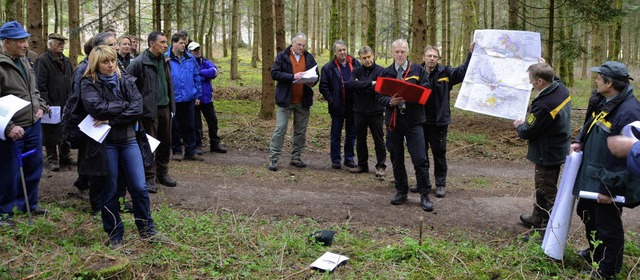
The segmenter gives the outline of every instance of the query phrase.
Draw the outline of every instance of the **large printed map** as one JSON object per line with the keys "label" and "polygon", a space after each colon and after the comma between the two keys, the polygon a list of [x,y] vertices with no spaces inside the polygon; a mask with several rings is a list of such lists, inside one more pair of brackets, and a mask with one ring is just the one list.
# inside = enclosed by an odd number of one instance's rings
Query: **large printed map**
{"label": "large printed map", "polygon": [[524,120],[531,92],[528,73],[526,71],[529,66],[536,63],[541,56],[540,34],[535,32],[504,30],[476,30],[474,34],[475,47],[455,105],[456,108],[514,120],[519,118]]}

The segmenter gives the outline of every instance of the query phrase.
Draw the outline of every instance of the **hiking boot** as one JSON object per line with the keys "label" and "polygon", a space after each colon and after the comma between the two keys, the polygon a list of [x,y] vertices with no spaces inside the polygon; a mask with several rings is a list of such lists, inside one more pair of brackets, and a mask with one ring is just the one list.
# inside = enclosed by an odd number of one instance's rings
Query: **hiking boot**
{"label": "hiking boot", "polygon": [[384,168],[380,167],[378,167],[377,169],[376,167],[375,177],[380,178],[382,178],[386,176],[386,173]]}
{"label": "hiking boot", "polygon": [[220,153],[227,153],[227,149],[220,145],[212,145],[210,149],[211,152]]}
{"label": "hiking boot", "polygon": [[157,182],[168,187],[175,187],[177,186],[177,182],[171,178],[168,174],[164,174],[160,175],[157,175]]}
{"label": "hiking boot", "polygon": [[49,170],[52,171],[56,172],[60,171],[60,165],[58,161],[56,160],[52,160],[50,161],[49,162]]}
{"label": "hiking boot", "polygon": [[147,179],[146,182],[146,186],[148,193],[156,193],[158,192],[158,188],[156,184],[155,183],[154,179]]}
{"label": "hiking boot", "polygon": [[537,228],[542,228],[542,226],[540,222],[536,223],[532,215],[524,214],[520,215],[520,217],[522,223],[525,227],[532,228],[530,227]]}
{"label": "hiking boot", "polygon": [[145,241],[149,243],[157,243],[166,244],[171,243],[171,240],[162,234],[160,233],[155,232],[151,234],[141,234],[141,238]]}
{"label": "hiking boot", "polygon": [[177,161],[182,161],[183,159],[183,158],[182,154],[173,154],[171,158],[172,160]]}
{"label": "hiking boot", "polygon": [[433,204],[430,200],[427,194],[423,194],[422,196],[421,194],[421,200],[420,204],[423,210],[429,212],[433,211]]}
{"label": "hiking boot", "polygon": [[123,208],[123,213],[133,213],[133,206],[131,201],[125,201],[122,208]]}
{"label": "hiking boot", "polygon": [[290,165],[300,168],[303,168],[307,166],[304,162],[299,159],[295,159],[297,160],[292,160],[290,161]]}
{"label": "hiking boot", "polygon": [[109,239],[106,245],[110,247],[113,250],[117,250],[123,247],[124,245],[124,241],[122,240],[113,240]]}
{"label": "hiking boot", "polygon": [[394,205],[399,205],[405,203],[407,200],[407,194],[401,193],[397,193],[390,201],[391,204]]}
{"label": "hiking boot", "polygon": [[583,259],[588,262],[591,262],[592,260],[591,252],[589,248],[585,249],[583,249],[576,252],[577,255]]}
{"label": "hiking boot", "polygon": [[277,161],[275,160],[271,160],[269,165],[268,169],[272,171],[276,171],[278,170]]}
{"label": "hiking boot", "polygon": [[338,161],[338,163],[332,163],[332,168],[335,169],[341,169],[341,165]]}
{"label": "hiking boot", "polygon": [[202,156],[196,154],[189,156],[185,155],[183,159],[183,160],[188,161],[205,161],[205,158]]}
{"label": "hiking boot", "polygon": [[359,166],[357,166],[353,168],[349,168],[349,172],[352,173],[367,173],[369,171],[368,168],[366,168]]}
{"label": "hiking boot", "polygon": [[9,218],[3,218],[5,219],[0,219],[0,227],[10,227],[12,228],[16,226],[15,220],[14,222],[13,219]]}
{"label": "hiking boot", "polygon": [[43,215],[48,214],[48,210],[44,208],[39,208],[38,206],[38,208],[31,210],[31,214],[34,215]]}
{"label": "hiking boot", "polygon": [[446,191],[444,186],[437,186],[436,189],[436,197],[440,198],[445,197]]}
{"label": "hiking boot", "polygon": [[200,150],[202,149],[196,148],[196,154],[199,155],[203,155],[204,153],[204,151]]}
{"label": "hiking boot", "polygon": [[353,160],[349,160],[344,162],[345,167],[352,168],[358,167],[357,166],[357,165]]}

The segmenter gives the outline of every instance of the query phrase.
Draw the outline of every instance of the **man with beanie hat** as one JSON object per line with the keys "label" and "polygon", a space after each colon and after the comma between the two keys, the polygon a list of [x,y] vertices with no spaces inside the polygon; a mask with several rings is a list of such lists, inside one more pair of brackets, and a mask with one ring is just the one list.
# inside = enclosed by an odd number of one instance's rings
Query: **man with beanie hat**
{"label": "man with beanie hat", "polygon": [[[2,49],[0,56],[0,97],[12,95],[29,102],[27,106],[18,111],[11,119],[0,135],[0,226],[14,226],[15,224],[12,219],[13,209],[16,204],[19,211],[26,212],[27,201],[32,214],[45,214],[45,210],[38,208],[38,186],[43,168],[41,132],[40,120],[47,109],[45,101],[41,98],[36,86],[36,77],[29,63],[25,57],[29,45],[27,40],[31,35],[16,21],[10,21],[0,27],[0,38]],[[14,144],[22,155],[34,149],[35,153],[24,157],[22,161],[27,197],[21,192],[20,163]]]}

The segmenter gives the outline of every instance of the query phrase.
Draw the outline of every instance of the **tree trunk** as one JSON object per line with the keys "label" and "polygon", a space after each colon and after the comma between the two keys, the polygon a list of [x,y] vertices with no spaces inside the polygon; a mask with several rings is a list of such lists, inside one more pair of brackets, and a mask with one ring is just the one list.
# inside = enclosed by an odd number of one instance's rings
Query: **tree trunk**
{"label": "tree trunk", "polygon": [[25,21],[24,8],[24,0],[18,0],[14,3],[16,3],[16,20],[21,23],[24,23]]}
{"label": "tree trunk", "polygon": [[74,67],[78,64],[79,50],[81,49],[80,45],[79,28],[79,0],[69,0],[68,3],[69,25],[69,58],[71,63]]}
{"label": "tree trunk", "polygon": [[136,35],[138,34],[137,23],[138,16],[136,13],[136,0],[128,0],[128,33],[131,35]]}
{"label": "tree trunk", "polygon": [[441,58],[443,65],[448,65],[449,63],[450,44],[448,34],[450,26],[450,23],[448,19],[449,9],[449,0],[443,0],[441,6],[441,13],[442,31],[441,35],[442,47]]}
{"label": "tree trunk", "polygon": [[[214,4],[210,2],[212,1],[205,0],[203,4],[202,2],[203,7],[202,9],[198,9],[198,11],[203,11],[199,13],[197,13],[200,17],[200,22],[198,28],[194,28],[194,36],[200,44],[205,44],[204,37],[204,31],[208,29],[208,26],[206,26],[206,21],[207,15],[206,11],[209,11],[210,8],[209,5]],[[196,21],[197,23],[197,19],[196,17]],[[211,18],[210,21],[212,22]],[[207,50],[209,50],[208,47]]]}
{"label": "tree trunk", "polygon": [[310,22],[309,24],[310,19],[310,15],[309,10],[310,0],[303,0],[302,9],[300,9],[301,11],[302,17],[301,22],[302,20],[302,26],[300,31],[303,32],[309,36],[311,36],[311,32],[309,28]]}
{"label": "tree trunk", "polygon": [[[48,37],[49,31],[49,1],[47,0],[42,0],[42,38],[45,38],[45,41]],[[56,32],[57,28],[57,21],[54,27],[54,32]],[[57,10],[57,7],[55,7],[54,10]],[[55,0],[54,1],[54,5],[56,4]]]}
{"label": "tree trunk", "polygon": [[554,1],[556,0],[549,0],[548,17],[548,30],[547,51],[546,49],[547,57],[547,63],[553,66],[554,62],[554,37],[555,37],[554,33],[555,27],[555,6]]}
{"label": "tree trunk", "polygon": [[412,41],[413,43],[411,51],[411,55],[410,60],[416,63],[422,63],[422,59],[423,51],[427,44],[427,28],[426,24],[427,0],[414,0],[413,6],[412,23]]}
{"label": "tree trunk", "polygon": [[172,28],[171,27],[171,16],[172,12],[171,5],[171,0],[164,0],[163,11],[163,31],[168,39],[169,39],[169,45],[171,45],[170,40]]}
{"label": "tree trunk", "polygon": [[[617,17],[612,25],[613,32],[612,36],[611,41],[612,42],[610,51],[609,60],[620,60],[621,41],[622,17]],[[614,4],[616,9],[622,9],[622,0],[615,0]]]}
{"label": "tree trunk", "polygon": [[161,0],[152,0],[153,2],[153,20],[154,30],[156,31],[160,31],[162,30],[161,25]]}
{"label": "tree trunk", "polygon": [[491,29],[494,29],[495,27],[495,0],[491,0]]}
{"label": "tree trunk", "polygon": [[273,10],[274,4],[272,0],[261,0],[260,6],[261,8],[261,33],[262,57],[262,84],[261,107],[259,117],[263,119],[274,119],[275,94],[275,85],[270,73],[273,61],[274,61],[274,31],[273,27],[274,25]]}
{"label": "tree trunk", "polygon": [[368,10],[367,1],[365,0],[360,0],[360,7],[361,7],[359,12],[360,18],[360,27],[359,29],[361,46],[368,45],[367,40],[367,36],[366,28],[368,20]]}
{"label": "tree trunk", "polygon": [[[428,0],[427,12],[428,14],[427,18],[428,22],[427,43],[436,46],[437,44],[437,24],[438,22],[437,17],[437,13],[436,0]],[[424,48],[420,51],[422,52]]]}
{"label": "tree trunk", "polygon": [[241,79],[238,72],[238,36],[239,38],[238,31],[239,19],[238,15],[239,13],[239,9],[238,5],[239,0],[232,0],[232,9],[231,40],[231,58],[230,65],[231,63],[230,74],[230,79],[235,80]]}
{"label": "tree trunk", "polygon": [[4,17],[5,15],[5,20],[8,21],[16,20],[17,16],[17,2],[22,0],[6,0],[4,7],[5,12]]}
{"label": "tree trunk", "polygon": [[[214,33],[214,20],[209,20],[209,23],[207,35],[207,39],[205,44],[208,55],[208,57],[212,58],[213,56],[213,46],[212,42],[215,38]],[[210,11],[209,14],[211,15],[215,15],[215,0],[209,0],[209,7]]]}
{"label": "tree trunk", "polygon": [[[288,45],[285,37],[284,10],[284,5],[283,0],[275,0],[273,1],[275,16],[275,26],[276,48],[276,52],[280,52],[284,50]],[[268,62],[263,57],[263,61]]]}
{"label": "tree trunk", "polygon": [[[580,74],[581,79],[588,79],[587,72],[589,61],[589,57],[588,53],[584,52],[582,53],[581,70],[581,76]],[[587,23],[583,22],[581,25],[584,33],[582,45],[584,48],[589,49],[589,45],[590,39],[592,32],[586,32],[589,27]]]}
{"label": "tree trunk", "polygon": [[[392,20],[393,20],[392,30],[391,35],[392,33],[392,38],[399,38],[403,37],[401,33],[402,18],[401,9],[402,5],[401,0],[393,0],[393,16]],[[424,22],[424,23],[426,27],[426,22]],[[422,0],[418,0],[416,1],[420,1]],[[425,13],[426,15],[426,11],[425,9]]]}
{"label": "tree trunk", "polygon": [[520,4],[519,0],[508,0],[508,29],[515,30],[517,30],[519,26],[518,22],[518,16]]}
{"label": "tree trunk", "polygon": [[27,26],[27,30],[32,36],[28,40],[29,44],[29,48],[33,51],[39,54],[43,53],[46,49],[45,44],[46,40],[43,40],[42,33],[42,4],[41,0],[29,0],[28,5],[28,10],[29,18]]}
{"label": "tree trunk", "polygon": [[331,0],[329,27],[329,42],[333,43],[335,41],[339,38],[340,34],[339,25],[339,18],[338,9],[339,1],[337,0]]}
{"label": "tree trunk", "polygon": [[[206,5],[207,5],[209,1],[192,1],[191,9],[192,13],[192,23],[193,21],[192,27],[193,31],[192,32],[193,40],[202,44],[204,44],[201,35],[204,31],[204,25],[203,21],[200,21],[199,18],[203,18],[206,16],[204,11],[208,11]],[[177,29],[180,30],[180,28]]]}
{"label": "tree trunk", "polygon": [[251,68],[257,68],[257,64],[260,60],[259,55],[259,44],[260,16],[259,12],[260,12],[260,0],[253,0],[253,36],[252,49]]}
{"label": "tree trunk", "polygon": [[367,32],[366,39],[367,45],[371,47],[374,51],[374,54],[377,48],[376,45],[376,22],[377,24],[376,12],[377,8],[376,7],[376,0],[367,0],[368,2],[367,9],[368,14],[367,16],[369,20],[367,26]]}
{"label": "tree trunk", "polygon": [[309,36],[309,44],[310,44],[309,48],[311,53],[315,56],[316,54],[317,41],[319,30],[318,26],[317,17],[319,7],[318,2],[319,4],[319,0],[311,0],[311,5],[313,6],[311,10],[311,26],[308,34]]}
{"label": "tree trunk", "polygon": [[103,0],[98,0],[98,30],[99,32],[103,32],[104,30],[104,25],[103,20],[104,16],[103,11]]}
{"label": "tree trunk", "polygon": [[349,36],[348,50],[352,50],[350,52],[351,54],[355,54],[356,44],[356,33],[357,25],[356,27],[357,19],[357,15],[359,14],[356,9],[356,4],[358,1],[354,0],[350,1],[350,19],[349,24],[350,28],[348,28]]}
{"label": "tree trunk", "polygon": [[227,24],[226,17],[226,9],[225,0],[221,0],[221,17],[222,35],[223,55],[223,57],[228,57],[227,38],[227,33],[226,28]]}

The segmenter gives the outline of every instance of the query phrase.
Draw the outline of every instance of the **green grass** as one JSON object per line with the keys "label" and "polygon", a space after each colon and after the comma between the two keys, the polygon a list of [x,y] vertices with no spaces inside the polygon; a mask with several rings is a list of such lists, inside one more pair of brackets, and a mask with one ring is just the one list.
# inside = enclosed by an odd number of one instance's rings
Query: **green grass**
{"label": "green grass", "polygon": [[[417,228],[385,228],[365,229],[348,223],[328,225],[318,223],[310,219],[294,217],[284,219],[258,218],[221,210],[203,213],[179,210],[162,205],[153,212],[159,231],[165,234],[171,242],[167,244],[149,244],[139,240],[133,232],[133,217],[129,214],[124,215],[126,246],[121,250],[113,251],[102,245],[106,236],[100,229],[100,219],[81,212],[81,206],[69,203],[44,205],[52,212],[45,218],[37,218],[32,226],[22,223],[15,229],[3,230],[0,234],[1,248],[0,279],[72,279],[87,279],[87,260],[96,256],[129,259],[136,279],[145,276],[151,279],[297,279],[305,278],[372,279],[572,279],[591,268],[571,252],[575,249],[571,245],[566,248],[564,263],[550,261],[544,254],[535,238],[525,242],[517,238],[500,236],[493,232],[469,238],[464,232],[455,230],[440,236],[431,234],[427,228],[421,241]],[[307,266],[326,251],[347,255],[351,259],[331,275],[309,272]],[[312,231],[329,228],[337,232],[331,247],[325,247],[309,238]],[[640,256],[640,249],[632,239],[625,243],[626,257],[623,275],[627,275],[633,264]],[[629,232],[628,236],[637,241],[637,233]],[[630,274],[631,279],[639,277],[638,271]],[[25,223],[26,216],[16,218]]]}

